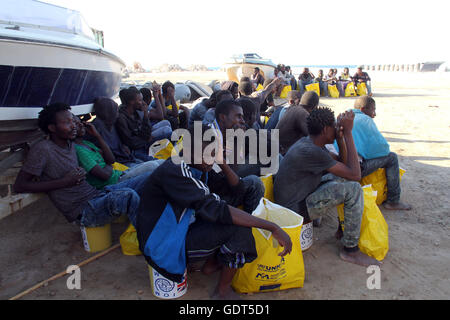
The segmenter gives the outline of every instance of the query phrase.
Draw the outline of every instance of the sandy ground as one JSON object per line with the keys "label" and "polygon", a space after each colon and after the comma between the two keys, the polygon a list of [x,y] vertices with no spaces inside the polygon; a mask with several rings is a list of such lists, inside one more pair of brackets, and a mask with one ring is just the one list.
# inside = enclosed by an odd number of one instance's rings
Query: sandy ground
{"label": "sandy ground", "polygon": [[[372,73],[374,95],[377,105],[376,123],[391,144],[391,150],[398,154],[401,166],[407,170],[402,182],[402,200],[411,204],[414,208],[411,212],[388,211],[381,209],[389,225],[390,239],[390,249],[381,268],[381,290],[369,290],[366,286],[368,275],[365,268],[343,262],[338,258],[338,241],[333,237],[337,224],[336,218],[332,212],[325,216],[321,227],[314,229],[314,244],[304,255],[306,278],[303,288],[293,289],[278,292],[242,295],[244,299],[447,299],[450,295],[450,244],[449,227],[450,195],[450,74]],[[0,235],[2,246],[0,253],[0,299],[7,299],[65,269],[70,265],[78,263],[93,255],[83,250],[79,228],[67,223],[48,200],[44,199],[0,221]],[[56,280],[28,295],[23,299],[156,299],[151,292],[147,268],[143,256],[124,256],[119,248],[102,258],[82,267],[82,290],[68,290],[66,286],[67,276]],[[189,292],[180,299],[208,300],[219,275],[205,276],[198,272],[188,273]],[[175,81],[195,80],[207,83],[214,79],[223,79],[224,75],[219,72],[187,73],[148,75],[147,79],[161,81],[168,79]],[[354,98],[322,98],[321,103],[331,106],[337,113],[353,106]],[[126,224],[113,224],[113,240],[116,244],[120,235],[126,228]]]}

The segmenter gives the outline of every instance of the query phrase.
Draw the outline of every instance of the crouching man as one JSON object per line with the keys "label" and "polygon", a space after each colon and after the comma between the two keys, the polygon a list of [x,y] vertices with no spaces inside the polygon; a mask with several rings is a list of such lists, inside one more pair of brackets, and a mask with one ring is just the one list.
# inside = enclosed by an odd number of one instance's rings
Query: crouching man
{"label": "crouching man", "polygon": [[[137,216],[137,231],[140,248],[149,264],[168,279],[180,282],[188,262],[208,259],[202,270],[206,275],[221,269],[219,281],[213,293],[213,298],[226,299],[235,299],[239,297],[231,290],[231,282],[238,268],[256,259],[257,253],[251,228],[255,227],[271,231],[274,237],[285,250],[279,255],[289,254],[292,248],[291,239],[278,225],[255,217],[230,205],[216,194],[211,192],[207,185],[208,181],[208,174],[211,170],[215,161],[222,167],[223,172],[230,173],[228,169],[221,159],[223,152],[219,150],[217,154],[213,150],[209,156],[203,156],[204,150],[211,142],[203,142],[202,137],[209,127],[202,127],[202,136],[195,136],[194,129],[190,130],[191,156],[179,161],[170,158],[157,168],[146,182]],[[202,141],[201,154],[194,153],[194,143],[196,139]]]}

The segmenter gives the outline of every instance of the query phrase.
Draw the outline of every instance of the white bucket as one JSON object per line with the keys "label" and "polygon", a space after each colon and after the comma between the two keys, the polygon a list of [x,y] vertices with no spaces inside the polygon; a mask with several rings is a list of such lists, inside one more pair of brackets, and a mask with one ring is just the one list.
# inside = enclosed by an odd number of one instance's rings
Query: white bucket
{"label": "white bucket", "polygon": [[300,237],[300,242],[302,250],[303,251],[307,250],[308,249],[312,246],[313,242],[313,223],[312,221],[310,222],[302,225],[302,227]]}
{"label": "white bucket", "polygon": [[157,297],[163,299],[175,299],[180,297],[184,295],[187,291],[187,271],[185,271],[183,278],[181,283],[174,282],[166,278],[150,266],[148,266],[150,275],[150,281],[152,289],[152,293]]}

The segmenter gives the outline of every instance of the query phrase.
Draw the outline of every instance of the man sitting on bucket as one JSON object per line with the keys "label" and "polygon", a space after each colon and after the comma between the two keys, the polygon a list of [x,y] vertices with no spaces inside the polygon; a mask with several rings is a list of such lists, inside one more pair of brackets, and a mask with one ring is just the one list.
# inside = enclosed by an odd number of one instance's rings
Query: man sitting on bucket
{"label": "man sitting on bucket", "polygon": [[[309,135],[298,140],[288,151],[280,165],[279,170],[274,180],[274,194],[275,202],[304,216],[306,225],[311,219],[318,219],[328,210],[344,202],[344,231],[341,239],[343,247],[340,251],[341,260],[364,266],[379,265],[378,261],[366,255],[359,250],[358,246],[363,208],[363,193],[362,188],[358,181],[362,178],[355,146],[353,141],[352,132],[354,113],[349,111],[339,115],[336,122],[332,109],[324,107],[319,107],[311,111],[307,119],[307,123]],[[340,149],[339,156],[335,156],[326,149],[325,145],[333,143],[336,138]]]}
{"label": "man sitting on bucket", "polygon": [[[207,185],[208,175],[215,161],[225,173],[231,170],[223,160],[223,150],[220,143],[212,143],[216,146],[212,149],[209,141],[203,141],[204,133],[212,129],[202,125],[201,136],[195,136],[193,128],[189,131],[190,137],[184,136],[184,155],[182,159],[176,156],[170,158],[157,168],[146,182],[138,211],[137,222],[137,232],[140,248],[149,264],[161,274],[172,281],[180,282],[186,269],[188,260],[208,259],[202,270],[206,275],[221,269],[219,281],[213,293],[213,298],[226,299],[238,298],[231,288],[231,282],[238,268],[256,259],[257,253],[251,228],[255,227],[271,231],[274,237],[285,250],[279,255],[283,256],[291,252],[292,244],[290,237],[277,225],[271,222],[257,218],[228,204],[217,195],[211,192]],[[195,150],[196,141],[201,144],[201,150]],[[237,184],[239,178],[234,174]],[[209,137],[214,137],[213,132]]]}

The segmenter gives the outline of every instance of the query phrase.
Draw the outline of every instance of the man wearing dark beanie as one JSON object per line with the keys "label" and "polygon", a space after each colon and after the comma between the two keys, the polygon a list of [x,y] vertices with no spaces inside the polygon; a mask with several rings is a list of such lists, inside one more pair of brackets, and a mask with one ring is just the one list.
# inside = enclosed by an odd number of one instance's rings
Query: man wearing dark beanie
{"label": "man wearing dark beanie", "polygon": [[298,140],[308,135],[307,123],[306,120],[310,112],[318,106],[319,102],[319,97],[315,91],[308,91],[303,94],[300,101],[300,105],[294,103],[296,97],[298,100],[299,92],[297,91],[291,91],[288,98],[291,105],[286,110],[280,119],[276,127],[279,131],[279,136],[280,154],[285,155],[289,148],[291,146]]}

